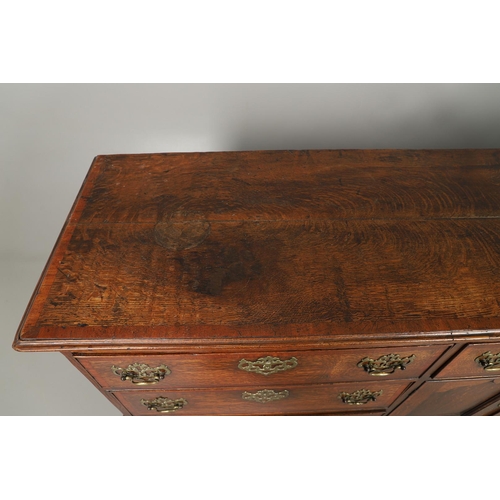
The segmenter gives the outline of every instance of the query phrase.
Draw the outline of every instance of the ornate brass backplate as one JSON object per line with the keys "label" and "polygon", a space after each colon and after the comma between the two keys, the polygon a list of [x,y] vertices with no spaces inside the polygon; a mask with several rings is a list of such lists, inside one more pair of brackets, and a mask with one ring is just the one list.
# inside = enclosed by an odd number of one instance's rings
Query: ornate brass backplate
{"label": "ornate brass backplate", "polygon": [[183,408],[188,402],[185,399],[181,398],[174,400],[167,397],[158,397],[152,400],[141,399],[141,403],[145,406],[150,410],[155,410],[160,413],[171,413]]}
{"label": "ornate brass backplate", "polygon": [[366,389],[362,389],[351,393],[343,392],[338,396],[344,403],[352,405],[363,405],[371,401],[376,401],[376,398],[382,395],[383,391],[382,390],[374,392]]}
{"label": "ornate brass backplate", "polygon": [[402,358],[397,354],[389,354],[380,357],[375,360],[368,357],[363,358],[357,365],[359,368],[363,368],[366,372],[373,376],[386,376],[395,372],[396,369],[405,370],[408,364],[415,360],[416,356],[413,355]]}
{"label": "ornate brass backplate", "polygon": [[122,381],[131,380],[133,384],[140,385],[148,385],[155,384],[171,373],[170,369],[165,365],[161,365],[157,367],[153,368],[146,364],[134,363],[125,368],[117,367],[113,365],[111,368],[114,374],[119,375]]}
{"label": "ornate brass backplate", "polygon": [[270,390],[264,389],[266,390],[260,390],[255,393],[243,392],[242,395],[242,399],[253,401],[261,403],[266,403],[272,401],[283,399],[289,396],[289,391],[285,390],[278,392],[273,391],[275,390]]}
{"label": "ornate brass backplate", "polygon": [[488,351],[475,358],[475,362],[481,366],[485,371],[500,371],[500,353],[494,354],[490,351]]}
{"label": "ornate brass backplate", "polygon": [[267,356],[259,358],[255,361],[247,361],[245,358],[239,361],[238,368],[245,371],[258,373],[266,376],[272,374],[292,369],[296,367],[299,361],[294,357],[286,360],[282,360],[278,357]]}

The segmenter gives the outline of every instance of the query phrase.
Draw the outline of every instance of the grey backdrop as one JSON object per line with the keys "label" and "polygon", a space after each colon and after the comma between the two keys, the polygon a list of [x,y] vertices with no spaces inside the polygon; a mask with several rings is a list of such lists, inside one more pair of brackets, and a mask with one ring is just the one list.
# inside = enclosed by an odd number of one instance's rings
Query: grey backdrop
{"label": "grey backdrop", "polygon": [[0,415],[119,415],[118,411],[59,353],[16,353],[11,347],[15,332],[35,285],[93,158],[98,154],[151,152],[277,149],[361,148],[500,148],[500,85],[430,84],[359,84],[300,85],[280,84],[244,85],[125,85],[121,84],[77,85],[0,85],[0,340]]}

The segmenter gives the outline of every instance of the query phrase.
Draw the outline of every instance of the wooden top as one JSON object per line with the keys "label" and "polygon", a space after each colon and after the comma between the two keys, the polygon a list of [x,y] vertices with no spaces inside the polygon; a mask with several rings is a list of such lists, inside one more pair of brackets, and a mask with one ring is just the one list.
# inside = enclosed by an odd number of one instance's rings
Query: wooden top
{"label": "wooden top", "polygon": [[97,345],[276,342],[285,339],[298,341],[422,332],[500,331],[500,150],[327,150],[323,151],[276,151],[97,156],[93,163],[19,329],[14,346],[18,349],[59,349]]}

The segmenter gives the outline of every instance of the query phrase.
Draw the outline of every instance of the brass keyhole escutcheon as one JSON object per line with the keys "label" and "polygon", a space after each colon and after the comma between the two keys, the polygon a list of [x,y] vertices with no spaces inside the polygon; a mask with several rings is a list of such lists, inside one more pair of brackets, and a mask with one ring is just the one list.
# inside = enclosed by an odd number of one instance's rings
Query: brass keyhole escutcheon
{"label": "brass keyhole escutcheon", "polygon": [[282,360],[278,357],[268,356],[259,358],[255,361],[250,361],[243,359],[239,360],[238,368],[245,371],[257,373],[266,376],[295,368],[298,364],[297,358],[293,357],[286,360]]}
{"label": "brass keyhole escutcheon", "polygon": [[275,401],[286,398],[290,395],[288,390],[284,390],[277,392],[273,390],[265,389],[255,392],[257,393],[243,392],[242,395],[242,399],[262,403],[267,403],[271,401]]}

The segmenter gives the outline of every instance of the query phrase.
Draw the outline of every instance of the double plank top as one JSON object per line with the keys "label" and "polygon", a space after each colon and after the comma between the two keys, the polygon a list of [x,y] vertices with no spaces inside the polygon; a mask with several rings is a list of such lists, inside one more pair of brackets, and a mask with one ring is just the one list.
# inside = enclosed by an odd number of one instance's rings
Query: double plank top
{"label": "double plank top", "polygon": [[34,349],[42,345],[60,348],[74,343],[183,342],[257,341],[261,339],[305,339],[364,334],[493,330],[500,329],[500,150],[316,150],[116,155],[99,156],[95,158],[21,324],[15,343],[17,349]]}

